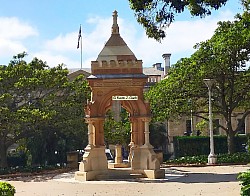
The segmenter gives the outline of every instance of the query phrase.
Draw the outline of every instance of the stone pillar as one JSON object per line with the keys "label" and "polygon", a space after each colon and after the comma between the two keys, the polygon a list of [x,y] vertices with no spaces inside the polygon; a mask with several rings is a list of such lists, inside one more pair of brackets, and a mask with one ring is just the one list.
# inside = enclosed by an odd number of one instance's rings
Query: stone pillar
{"label": "stone pillar", "polygon": [[136,146],[138,145],[138,119],[134,118],[130,118],[131,126],[131,142],[133,142],[133,145]]}
{"label": "stone pillar", "polygon": [[150,118],[144,118],[143,120],[145,124],[145,133],[144,131],[145,139],[145,144],[142,146],[148,148],[152,148],[154,147],[150,144],[149,137],[149,132],[150,134],[149,130],[149,126]]}
{"label": "stone pillar", "polygon": [[116,157],[115,155],[115,163],[119,163],[118,164],[122,163],[123,159],[122,154],[122,146],[118,144],[115,146]]}
{"label": "stone pillar", "polygon": [[130,142],[129,146],[132,145],[133,141],[133,125],[131,121],[130,122]]}
{"label": "stone pillar", "polygon": [[104,122],[104,118],[103,117],[100,117],[96,118],[91,118],[92,123],[93,121],[94,128],[93,141],[93,145],[96,147],[101,147],[105,146],[104,143],[104,130],[103,126]]}
{"label": "stone pillar", "polygon": [[94,142],[94,135],[93,137],[94,133],[94,127],[93,123],[90,119],[86,119],[86,121],[88,124],[88,144],[86,148],[84,149],[90,150],[88,149],[92,149],[94,145],[93,146]]}
{"label": "stone pillar", "polygon": [[75,179],[77,180],[84,181],[96,179],[97,176],[100,175],[104,174],[107,172],[108,166],[107,159],[105,153],[104,139],[103,126],[104,118],[87,118],[86,120],[88,124],[88,144],[86,148],[85,147],[85,152],[83,156],[83,160],[82,160],[79,165],[79,169],[80,170],[75,173]]}
{"label": "stone pillar", "polygon": [[104,124],[105,118],[100,118],[99,121],[99,145],[105,147],[104,136]]}

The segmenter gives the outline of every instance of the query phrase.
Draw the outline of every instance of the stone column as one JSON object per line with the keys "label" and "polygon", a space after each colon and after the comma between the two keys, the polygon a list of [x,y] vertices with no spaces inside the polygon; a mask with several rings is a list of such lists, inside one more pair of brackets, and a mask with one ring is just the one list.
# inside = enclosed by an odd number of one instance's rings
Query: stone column
{"label": "stone column", "polygon": [[99,146],[101,147],[105,147],[104,136],[104,124],[105,118],[100,118],[99,121]]}
{"label": "stone column", "polygon": [[104,130],[103,126],[104,122],[104,118],[103,117],[99,117],[97,118],[92,118],[93,123],[95,127],[95,131],[93,140],[95,140],[94,146],[97,147],[102,147],[106,146],[104,144]]}
{"label": "stone column", "polygon": [[154,147],[150,144],[149,137],[149,132],[150,134],[149,130],[149,126],[150,118],[145,118],[143,119],[145,126],[145,133],[144,131],[145,139],[145,144],[142,146],[148,148],[152,148]]}
{"label": "stone column", "polygon": [[131,126],[131,142],[133,142],[133,145],[137,146],[138,144],[138,119],[137,119],[133,117],[130,118]]}
{"label": "stone column", "polygon": [[93,142],[94,138],[93,136],[94,132],[94,127],[93,122],[89,119],[86,120],[88,124],[88,144],[86,148],[84,149],[88,150],[93,148],[94,147],[93,143],[94,145],[94,140]]}
{"label": "stone column", "polygon": [[118,144],[115,146],[116,155],[115,158],[115,163],[119,163],[118,164],[122,163],[123,159],[122,156],[122,146]]}

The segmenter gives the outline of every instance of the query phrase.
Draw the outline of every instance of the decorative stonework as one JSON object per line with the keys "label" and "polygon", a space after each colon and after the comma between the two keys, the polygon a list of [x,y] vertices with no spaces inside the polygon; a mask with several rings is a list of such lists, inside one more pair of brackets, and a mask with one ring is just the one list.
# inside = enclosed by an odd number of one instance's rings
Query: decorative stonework
{"label": "decorative stonework", "polygon": [[103,95],[103,91],[97,91],[97,96],[102,96]]}
{"label": "decorative stonework", "polygon": [[145,84],[145,81],[141,82],[142,81],[136,81],[120,80],[115,80],[117,81],[112,81],[98,82],[94,82],[94,86],[97,87],[113,87],[118,86],[122,87],[127,86],[141,86]]}
{"label": "decorative stonework", "polygon": [[92,61],[91,63],[92,73],[93,75],[102,74],[142,74],[143,72],[142,66],[142,62],[141,60],[137,60],[119,61],[111,60],[109,61]]}

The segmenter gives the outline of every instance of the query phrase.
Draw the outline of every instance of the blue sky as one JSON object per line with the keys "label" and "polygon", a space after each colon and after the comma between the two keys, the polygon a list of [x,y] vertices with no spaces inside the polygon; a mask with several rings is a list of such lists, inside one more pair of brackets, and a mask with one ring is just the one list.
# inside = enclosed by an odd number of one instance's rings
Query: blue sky
{"label": "blue sky", "polygon": [[12,58],[12,56],[24,51],[28,53],[27,62],[36,57],[47,62],[50,67],[63,63],[69,68],[80,68],[80,49],[76,50],[78,33],[80,24],[82,25],[83,47],[83,67],[90,67],[92,61],[96,60],[97,56],[110,36],[112,23],[112,11],[118,10],[118,22],[120,29],[120,34],[138,59],[143,61],[143,66],[147,67],[151,66],[155,63],[163,63],[162,54],[167,53],[171,53],[171,64],[173,64],[182,57],[188,57],[194,52],[193,47],[198,42],[204,41],[212,36],[218,21],[232,20],[236,13],[242,12],[241,6],[239,0],[230,0],[225,6],[208,17],[202,19],[198,18],[193,18],[187,13],[177,15],[176,21],[167,29],[167,36],[160,44],[152,39],[147,38],[143,27],[136,22],[133,11],[129,8],[129,4],[127,0],[96,0],[92,1],[82,0],[45,0],[41,1],[29,0],[0,0],[0,64],[7,64]]}

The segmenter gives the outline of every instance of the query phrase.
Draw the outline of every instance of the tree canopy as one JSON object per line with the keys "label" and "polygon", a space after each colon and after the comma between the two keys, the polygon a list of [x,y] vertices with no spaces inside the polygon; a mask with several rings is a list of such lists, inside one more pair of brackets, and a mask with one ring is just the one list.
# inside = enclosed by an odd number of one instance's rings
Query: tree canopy
{"label": "tree canopy", "polygon": [[[213,112],[224,117],[226,121],[226,126],[219,125],[227,134],[229,139],[229,153],[233,152],[233,137],[239,130],[245,120],[246,116],[250,114],[250,70],[248,65],[250,56],[250,14],[246,11],[241,15],[237,15],[234,21],[220,22],[214,34],[211,39],[200,43],[194,47],[198,50],[189,58],[184,58],[179,61],[171,68],[168,77],[150,89],[147,96],[150,101],[154,118],[160,120],[170,119],[180,115],[188,115],[192,109],[193,114],[201,118],[207,119],[205,115],[208,111],[208,90],[202,79],[209,78],[214,79],[215,83],[212,90]],[[242,116],[237,128],[233,129],[231,118],[238,109],[242,112]]]}
{"label": "tree canopy", "polygon": [[122,109],[120,115],[121,120],[117,121],[114,119],[114,113],[110,110],[107,111],[107,114],[104,125],[104,132],[105,142],[107,145],[112,144],[116,145],[117,144],[123,145],[123,146],[127,147],[130,141],[130,133],[131,127],[130,129],[129,115],[127,111],[123,108]]}
{"label": "tree canopy", "polygon": [[[166,35],[166,29],[175,19],[176,15],[182,13],[187,9],[192,16],[204,17],[211,14],[211,10],[217,10],[226,4],[230,0],[201,0],[197,1],[191,0],[143,0],[144,1],[138,0],[129,0],[130,6],[134,12],[138,22],[145,28],[147,36],[156,40],[161,41]],[[244,7],[249,6],[250,0],[241,0]]]}
{"label": "tree canopy", "polygon": [[[29,64],[22,59],[27,55],[25,52],[14,57],[8,66],[0,66],[0,167],[7,167],[6,156],[6,152],[8,147],[15,143],[25,139],[31,138],[40,134],[45,130],[55,133],[55,130],[60,130],[60,134],[63,134],[63,130],[67,131],[71,130],[68,135],[80,132],[76,129],[83,127],[79,123],[83,124],[83,105],[86,101],[89,95],[89,91],[86,80],[80,77],[73,81],[69,81],[68,76],[68,70],[61,65],[51,68],[44,62],[36,58],[34,58]],[[83,135],[83,130],[81,130]]]}

